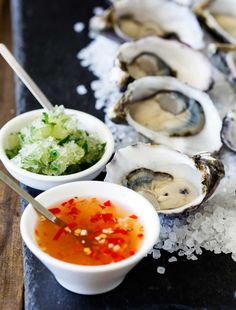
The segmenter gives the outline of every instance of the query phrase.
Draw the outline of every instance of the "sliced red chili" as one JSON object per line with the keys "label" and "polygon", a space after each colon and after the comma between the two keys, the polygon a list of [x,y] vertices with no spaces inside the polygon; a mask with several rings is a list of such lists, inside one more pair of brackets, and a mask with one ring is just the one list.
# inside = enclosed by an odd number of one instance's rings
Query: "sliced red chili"
{"label": "sliced red chili", "polygon": [[69,200],[68,201],[68,202],[70,205],[73,204],[74,200],[74,198],[73,198]]}
{"label": "sliced red chili", "polygon": [[124,256],[121,255],[113,251],[112,252],[111,254],[110,254],[112,258],[116,261],[120,261],[124,259]]}
{"label": "sliced red chili", "polygon": [[62,211],[58,208],[50,208],[49,211],[55,215],[56,214],[58,214]]}
{"label": "sliced red chili", "polygon": [[110,222],[114,222],[113,215],[112,213],[104,213],[106,214],[102,214],[102,218],[104,221],[106,223],[110,221]]}
{"label": "sliced red chili", "polygon": [[99,204],[99,208],[100,207],[103,209],[107,208],[103,205]]}
{"label": "sliced red chili", "polygon": [[76,222],[72,222],[68,224],[68,227],[71,229],[75,228],[77,225],[77,223]]}
{"label": "sliced red chili", "polygon": [[110,248],[105,247],[102,252],[105,254],[110,255],[111,255],[115,252],[109,249]]}
{"label": "sliced red chili", "polygon": [[79,210],[75,207],[72,207],[68,213],[66,214],[69,215],[78,215],[79,214]]}
{"label": "sliced red chili", "polygon": [[102,228],[98,225],[96,227],[95,225],[94,232],[94,233],[98,233],[101,232]]}
{"label": "sliced red chili", "polygon": [[96,213],[96,214],[90,217],[90,221],[93,222],[93,223],[102,219],[102,214],[100,213]]}
{"label": "sliced red chili", "polygon": [[134,215],[130,215],[129,218],[135,219],[139,219],[138,218],[137,216],[133,214]]}
{"label": "sliced red chili", "polygon": [[91,251],[90,256],[94,258],[97,256],[97,252],[96,249],[92,248]]}
{"label": "sliced red chili", "polygon": [[95,237],[95,235],[90,233],[87,237],[88,240],[93,241]]}
{"label": "sliced red chili", "polygon": [[67,203],[68,202],[65,202],[61,203],[61,206],[65,206]]}
{"label": "sliced red chili", "polygon": [[112,201],[108,200],[103,203],[105,205],[103,206],[109,207],[107,206],[111,206],[111,202]]}
{"label": "sliced red chili", "polygon": [[140,238],[144,237],[144,234],[138,234],[137,236]]}
{"label": "sliced red chili", "polygon": [[125,242],[126,241],[122,238],[118,237],[110,237],[112,238],[107,238],[108,243],[111,243],[115,245],[119,245]]}
{"label": "sliced red chili", "polygon": [[128,231],[122,228],[115,228],[114,231],[114,233],[118,233],[126,235],[128,234]]}
{"label": "sliced red chili", "polygon": [[53,238],[53,240],[59,240],[61,236],[64,231],[64,228],[60,228],[57,232]]}

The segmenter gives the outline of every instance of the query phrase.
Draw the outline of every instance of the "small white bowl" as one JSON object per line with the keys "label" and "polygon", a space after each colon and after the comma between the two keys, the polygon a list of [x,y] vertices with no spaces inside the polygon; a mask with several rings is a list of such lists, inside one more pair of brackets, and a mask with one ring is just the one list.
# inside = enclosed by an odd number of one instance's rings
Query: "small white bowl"
{"label": "small white bowl", "polygon": [[114,203],[135,214],[139,217],[140,221],[144,227],[144,239],[140,248],[137,253],[130,257],[119,262],[105,265],[95,266],[84,266],[64,262],[50,256],[41,250],[36,241],[34,232],[38,217],[36,212],[31,205],[27,206],[21,218],[20,228],[22,237],[27,246],[35,255],[54,275],[57,281],[64,287],[73,292],[88,295],[104,293],[113,289],[119,285],[124,279],[126,275],[150,250],[158,239],[160,228],[159,218],[154,208],[145,198],[133,191],[125,187],[115,184],[105,182],[93,181],[80,181],[55,187],[37,196],[36,199],[43,204],[47,208],[57,203],[75,196],[84,197],[95,197],[104,200],[110,199]]}
{"label": "small white bowl", "polygon": [[58,176],[47,176],[34,173],[28,171],[19,167],[10,160],[8,158],[5,152],[5,149],[9,148],[8,141],[10,133],[18,132],[22,128],[29,124],[36,118],[41,115],[44,110],[40,109],[41,110],[36,110],[22,114],[12,119],[3,126],[0,131],[0,158],[4,165],[11,175],[24,184],[36,189],[45,190],[58,185],[79,180],[92,180],[101,172],[110,158],[114,150],[114,141],[111,133],[104,123],[95,117],[83,112],[70,109],[65,109],[66,113],[74,115],[78,117],[79,125],[79,129],[85,129],[88,133],[93,135],[103,142],[106,142],[106,146],[105,151],[101,159],[94,165],[87,169],[80,172],[68,175]]}

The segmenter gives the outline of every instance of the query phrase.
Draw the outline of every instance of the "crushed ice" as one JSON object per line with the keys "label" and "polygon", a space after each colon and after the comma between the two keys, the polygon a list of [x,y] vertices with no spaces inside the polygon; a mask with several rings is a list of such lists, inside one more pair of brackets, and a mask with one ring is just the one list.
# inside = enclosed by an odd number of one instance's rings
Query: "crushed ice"
{"label": "crushed ice", "polygon": [[[232,259],[236,262],[236,196],[235,192],[236,182],[236,159],[235,155],[229,152],[225,151],[222,159],[225,165],[226,171],[226,176],[222,183],[221,188],[211,201],[206,203],[196,211],[189,215],[169,216],[161,215],[161,229],[160,238],[151,252],[154,259],[159,259],[161,256],[161,249],[176,255],[169,258],[168,262],[176,262],[178,256],[185,256],[190,260],[198,260],[198,255],[202,254],[203,249],[214,252],[215,254],[222,253],[231,254]],[[130,126],[117,125],[111,122],[108,117],[111,106],[119,99],[121,95],[118,89],[109,79],[110,71],[113,65],[116,53],[119,46],[118,43],[100,35],[90,34],[90,38],[94,39],[89,45],[79,52],[77,56],[82,66],[86,67],[96,75],[97,79],[91,83],[91,88],[94,92],[97,109],[104,109],[105,115],[105,122],[112,132],[115,139],[117,148],[140,141],[140,137]],[[215,83],[213,88],[209,93],[217,107],[222,117],[233,107],[236,101],[236,94],[220,73],[214,69],[214,73]],[[156,271],[161,274],[165,273],[165,268],[159,266]],[[100,14],[99,10],[96,10],[96,14]],[[224,99],[227,92],[227,100]]]}

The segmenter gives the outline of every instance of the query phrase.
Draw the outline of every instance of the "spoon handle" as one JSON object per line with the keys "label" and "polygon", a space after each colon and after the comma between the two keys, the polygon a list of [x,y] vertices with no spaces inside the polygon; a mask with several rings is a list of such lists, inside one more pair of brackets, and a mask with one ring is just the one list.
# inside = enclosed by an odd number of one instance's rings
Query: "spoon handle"
{"label": "spoon handle", "polygon": [[35,83],[21,66],[14,57],[4,44],[0,43],[0,53],[5,60],[10,66],[32,94],[41,105],[41,106],[47,110],[51,110],[53,109],[53,105],[51,103],[46,97]]}
{"label": "spoon handle", "polygon": [[4,182],[6,184],[11,188],[23,198],[31,204],[34,208],[36,210],[42,215],[49,220],[54,223],[62,227],[67,227],[67,224],[63,221],[50,212],[48,209],[43,206],[28,193],[21,188],[18,184],[1,171],[0,172],[0,180]]}

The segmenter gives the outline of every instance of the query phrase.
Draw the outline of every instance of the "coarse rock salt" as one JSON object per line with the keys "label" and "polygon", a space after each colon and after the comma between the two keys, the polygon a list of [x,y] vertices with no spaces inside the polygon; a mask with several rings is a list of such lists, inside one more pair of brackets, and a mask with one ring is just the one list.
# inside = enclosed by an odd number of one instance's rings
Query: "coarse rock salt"
{"label": "coarse rock salt", "polygon": [[[161,227],[160,238],[150,253],[154,259],[160,259],[162,249],[170,253],[175,253],[179,256],[184,256],[190,260],[196,260],[198,255],[202,254],[203,249],[211,251],[215,253],[231,253],[232,259],[236,261],[236,230],[235,226],[236,218],[236,196],[235,192],[236,180],[236,157],[233,153],[225,151],[221,156],[225,166],[226,175],[219,189],[213,199],[188,215],[184,214],[168,216],[166,215],[160,215]],[[93,39],[89,45],[79,52],[77,56],[81,63],[81,65],[86,67],[96,75],[97,79],[91,82],[91,89],[93,90],[96,101],[95,105],[97,109],[104,109],[105,115],[105,123],[110,129],[114,137],[117,149],[141,141],[146,142],[147,140],[136,133],[134,129],[129,126],[114,124],[109,118],[109,114],[113,106],[121,96],[119,89],[110,79],[110,73],[119,47],[118,43],[100,35],[90,32],[89,37]],[[225,80],[224,76],[217,70],[213,67],[213,75],[215,79],[215,84],[209,93],[219,112],[222,118],[230,109],[234,107],[236,100],[236,95],[233,89]],[[100,14],[104,9],[95,9],[95,14]],[[162,272],[164,267],[158,267],[158,270]],[[227,92],[227,101],[224,99]],[[172,256],[169,260],[173,260]]]}
{"label": "coarse rock salt", "polygon": [[79,95],[84,95],[88,93],[86,92],[88,92],[86,87],[83,85],[78,85],[76,89],[76,90]]}
{"label": "coarse rock salt", "polygon": [[174,256],[173,256],[169,258],[168,261],[168,262],[172,263],[173,262],[177,262],[177,258]]}
{"label": "coarse rock salt", "polygon": [[80,61],[81,65],[86,67],[96,75],[98,79],[91,82],[90,87],[94,92],[95,100],[96,98],[95,108],[99,110],[104,108],[105,116],[105,123],[112,132],[116,145],[116,149],[137,143],[140,140],[144,142],[148,140],[146,138],[142,137],[133,129],[128,126],[115,124],[110,120],[109,116],[112,106],[121,98],[121,94],[118,88],[110,79],[110,73],[113,66],[119,45],[118,43],[100,35],[96,35],[94,40],[77,54],[77,57]]}
{"label": "coarse rock salt", "polygon": [[104,11],[105,10],[101,7],[95,7],[93,10],[94,15],[102,15]]}
{"label": "coarse rock salt", "polygon": [[80,22],[77,22],[74,26],[74,31],[78,33],[82,32],[83,31],[85,27],[84,23]]}
{"label": "coarse rock salt", "polygon": [[157,272],[160,274],[164,274],[166,269],[164,268],[166,267],[158,266],[157,268]]}
{"label": "coarse rock salt", "polygon": [[153,248],[152,255],[154,259],[159,259],[161,257],[161,253],[160,250],[154,249]]}
{"label": "coarse rock salt", "polygon": [[[236,195],[233,191],[228,197],[228,201],[224,206],[225,200],[224,194],[219,193],[209,202],[203,207],[197,211],[193,212],[191,216],[181,216],[181,220],[178,222],[173,221],[171,222],[167,216],[162,215],[162,224],[160,236],[160,242],[155,245],[154,252],[157,249],[163,249],[171,253],[177,251],[179,256],[187,256],[187,259],[196,260],[198,255],[202,254],[202,249],[209,250],[217,254],[220,253],[232,253],[232,259],[236,261],[236,228],[234,224],[236,220],[236,205],[235,201]],[[178,242],[173,242],[170,237],[174,231]],[[171,233],[167,234],[168,229],[171,229]],[[223,206],[217,205],[217,201],[221,205]]]}

